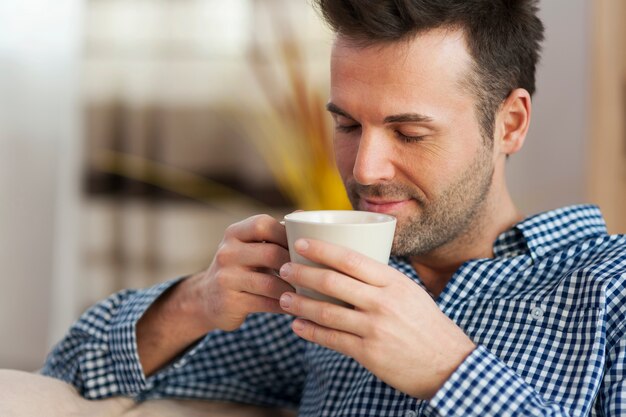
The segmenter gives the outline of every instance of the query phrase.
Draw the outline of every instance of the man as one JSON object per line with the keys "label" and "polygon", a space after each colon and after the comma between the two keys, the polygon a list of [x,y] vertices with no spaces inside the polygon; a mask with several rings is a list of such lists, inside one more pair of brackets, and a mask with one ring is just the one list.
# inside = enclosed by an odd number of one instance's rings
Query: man
{"label": "man", "polygon": [[[88,310],[51,354],[42,373],[72,382],[87,399],[125,396],[143,400],[166,397],[216,399],[283,407],[297,407],[301,416],[532,415],[626,415],[626,325],[626,237],[607,235],[600,212],[593,206],[569,207],[524,219],[509,196],[505,178],[506,158],[521,149],[530,123],[535,68],[544,31],[532,0],[398,0],[394,1],[318,0],[320,10],[337,34],[332,53],[329,110],[335,122],[335,147],[337,164],[354,209],[390,213],[399,219],[390,264],[384,266],[353,252],[318,241],[300,240],[297,246],[302,255],[329,268],[315,268],[289,263],[284,226],[270,216],[256,216],[229,227],[210,267],[200,274],[147,289],[119,293]],[[295,294],[292,285],[307,287],[350,303],[353,309],[314,300]]]}

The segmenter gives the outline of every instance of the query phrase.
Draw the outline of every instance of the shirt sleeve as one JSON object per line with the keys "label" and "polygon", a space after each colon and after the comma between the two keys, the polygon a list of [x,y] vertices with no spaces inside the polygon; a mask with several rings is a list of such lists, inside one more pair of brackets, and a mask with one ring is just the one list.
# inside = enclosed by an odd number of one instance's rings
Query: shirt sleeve
{"label": "shirt sleeve", "polygon": [[139,401],[150,398],[188,398],[233,401],[274,406],[294,406],[298,404],[304,380],[304,342],[290,330],[290,316],[271,314],[256,314],[249,317],[241,328],[233,332],[214,331],[207,335],[169,365],[148,378],[144,375],[137,352],[136,323],[152,303],[179,280],[173,280],[144,290],[126,290],[113,295],[89,309],[70,329],[68,333],[51,351],[41,372],[45,375],[61,379],[75,386],[86,399],[99,399],[116,396],[132,397]]}
{"label": "shirt sleeve", "polygon": [[136,346],[135,329],[137,321],[154,301],[164,292],[179,280],[172,280],[145,290],[125,290],[113,295],[90,308],[71,327],[66,335],[53,349],[47,359],[41,372],[45,375],[61,379],[75,386],[84,397],[90,399],[99,399],[119,395],[134,396],[147,387],[139,361]]}
{"label": "shirt sleeve", "polygon": [[470,417],[501,416],[519,417],[532,416],[569,416],[568,411],[558,404],[545,402],[541,396],[537,393],[519,376],[511,369],[483,346],[479,346],[459,367],[451,377],[429,402],[428,406],[437,416],[466,416]]}

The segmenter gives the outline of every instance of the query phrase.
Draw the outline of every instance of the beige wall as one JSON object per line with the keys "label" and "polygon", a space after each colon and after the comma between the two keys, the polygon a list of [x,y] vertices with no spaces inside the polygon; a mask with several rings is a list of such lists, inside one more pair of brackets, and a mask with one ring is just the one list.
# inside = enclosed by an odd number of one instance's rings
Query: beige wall
{"label": "beige wall", "polygon": [[0,367],[32,369],[40,365],[48,348],[50,324],[56,320],[60,311],[53,309],[55,291],[62,290],[71,297],[71,287],[64,282],[74,258],[72,244],[71,221],[73,196],[77,196],[78,180],[76,169],[78,136],[78,114],[77,95],[80,7],[80,0],[63,0],[52,2],[45,0],[8,0],[0,3],[0,263],[2,270],[0,278]]}
{"label": "beige wall", "polygon": [[537,92],[533,100],[533,110],[531,126],[525,145],[521,152],[509,159],[508,178],[515,201],[526,214],[547,210],[570,204],[586,202],[586,143],[589,121],[589,70],[590,2],[583,0],[542,0],[540,4],[542,18],[546,28],[546,36],[543,53],[537,76]]}

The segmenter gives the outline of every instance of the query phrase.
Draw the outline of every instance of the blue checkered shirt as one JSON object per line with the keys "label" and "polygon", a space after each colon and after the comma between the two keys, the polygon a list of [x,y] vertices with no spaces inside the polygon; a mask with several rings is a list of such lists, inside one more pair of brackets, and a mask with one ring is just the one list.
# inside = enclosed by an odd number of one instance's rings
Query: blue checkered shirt
{"label": "blue checkered shirt", "polygon": [[[123,395],[142,400],[160,398],[216,399],[273,406],[298,408],[301,416],[481,416],[626,416],[626,236],[609,236],[599,210],[593,206],[573,206],[529,217],[498,237],[494,244],[494,258],[473,260],[463,263],[436,301],[442,311],[458,324],[478,346],[429,402],[415,399],[387,385],[349,357],[297,338],[291,330],[289,315],[252,314],[240,329],[232,332],[213,331],[158,373],[146,379],[139,364],[135,335],[136,321],[161,293],[174,284],[175,280],[144,290],[127,290],[112,296],[88,310],[49,355],[43,373],[73,383],[85,397],[92,399]],[[420,279],[406,259],[394,258],[389,263],[422,286]]]}

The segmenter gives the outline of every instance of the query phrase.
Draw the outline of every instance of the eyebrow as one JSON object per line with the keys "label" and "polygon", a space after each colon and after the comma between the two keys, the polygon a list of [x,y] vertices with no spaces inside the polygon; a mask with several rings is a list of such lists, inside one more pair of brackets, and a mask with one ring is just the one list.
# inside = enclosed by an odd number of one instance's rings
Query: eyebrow
{"label": "eyebrow", "polygon": [[433,120],[431,117],[416,113],[404,113],[402,114],[389,116],[384,119],[384,123],[388,124],[391,123],[420,122],[432,122]]}
{"label": "eyebrow", "polygon": [[330,101],[326,106],[327,111],[347,118],[352,120],[356,120],[353,117],[339,107]]}
{"label": "eyebrow", "polygon": [[[393,115],[385,117],[384,122],[386,124],[396,123],[417,122],[432,122],[433,120],[431,117],[417,113],[401,113],[403,114]],[[327,111],[347,118],[352,120],[356,120],[348,113],[330,101],[326,106]]]}

